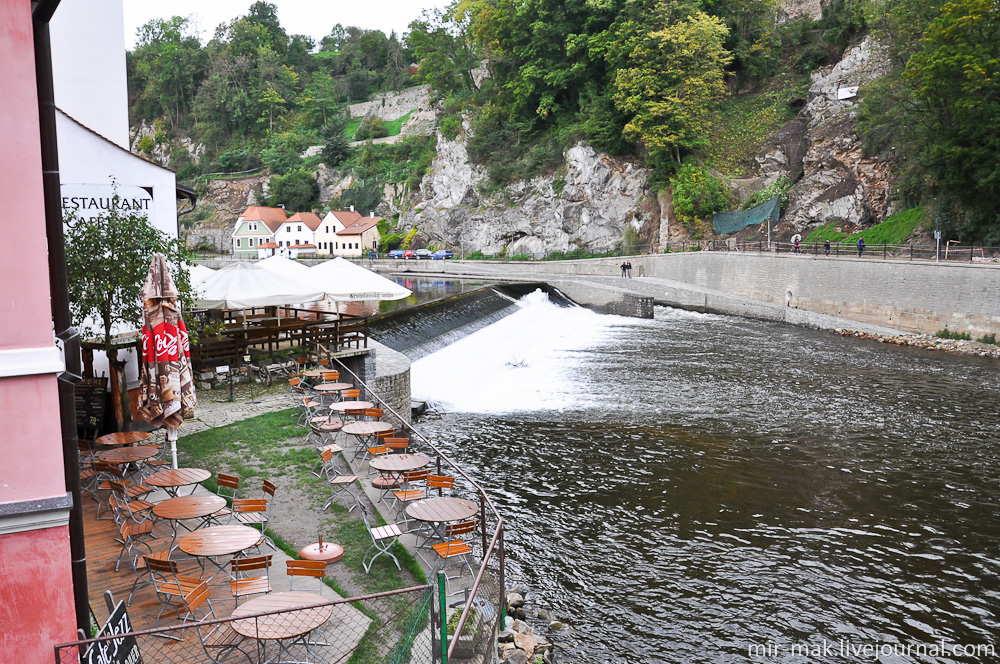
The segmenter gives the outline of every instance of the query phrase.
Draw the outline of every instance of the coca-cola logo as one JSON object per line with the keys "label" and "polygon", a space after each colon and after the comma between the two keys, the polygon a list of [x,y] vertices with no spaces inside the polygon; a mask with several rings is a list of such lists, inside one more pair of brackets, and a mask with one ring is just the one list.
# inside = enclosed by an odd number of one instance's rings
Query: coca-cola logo
{"label": "coca-cola logo", "polygon": [[186,356],[190,356],[190,351],[189,336],[185,328],[181,328],[179,331],[180,341],[180,345],[181,349]]}
{"label": "coca-cola logo", "polygon": [[165,331],[156,337],[156,357],[157,361],[169,361],[177,358],[178,340],[177,336]]}

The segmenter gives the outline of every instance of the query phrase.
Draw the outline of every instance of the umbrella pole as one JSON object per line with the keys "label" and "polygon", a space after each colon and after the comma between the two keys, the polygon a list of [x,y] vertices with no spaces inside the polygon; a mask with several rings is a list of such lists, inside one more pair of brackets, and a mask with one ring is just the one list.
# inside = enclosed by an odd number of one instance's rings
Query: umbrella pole
{"label": "umbrella pole", "polygon": [[166,427],[166,439],[170,444],[172,466],[173,470],[178,468],[177,451],[176,443],[178,438],[178,432],[176,428]]}

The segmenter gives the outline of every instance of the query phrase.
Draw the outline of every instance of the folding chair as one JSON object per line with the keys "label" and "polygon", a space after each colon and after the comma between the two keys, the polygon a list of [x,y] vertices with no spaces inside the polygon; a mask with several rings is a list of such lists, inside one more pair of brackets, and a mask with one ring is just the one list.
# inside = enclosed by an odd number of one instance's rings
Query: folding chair
{"label": "folding chair", "polygon": [[[216,494],[230,501],[236,499],[239,485],[239,476],[223,473],[218,473],[216,478],[217,488]],[[229,507],[223,507],[218,510],[205,519],[205,524],[221,524],[222,518],[231,519],[232,512]]]}
{"label": "folding chair", "polygon": [[328,444],[317,448],[319,457],[312,470],[312,474],[319,478],[325,477],[329,477],[331,472],[330,466],[333,462],[335,455],[340,453],[344,450],[338,445],[334,444]]}
{"label": "folding chair", "polygon": [[[432,549],[437,553],[439,559],[432,573],[445,570],[451,560],[461,560],[473,576],[475,572],[468,557],[474,552],[472,546],[462,537],[470,537],[478,528],[478,519],[472,519],[466,521],[446,525],[444,529],[445,541],[432,545]],[[449,577],[445,571],[446,585],[452,580],[460,578],[462,574]]]}
{"label": "folding chair", "polygon": [[241,524],[253,527],[258,527],[261,532],[261,539],[256,546],[266,542],[273,550],[277,550],[276,544],[264,533],[268,524],[267,499],[234,499],[232,505],[232,517]]}
{"label": "folding chair", "polygon": [[347,510],[352,512],[355,507],[360,507],[361,503],[357,491],[356,487],[358,479],[357,475],[338,475],[329,477],[328,482],[331,492],[331,494],[323,508],[325,511],[338,499],[341,494],[345,494],[354,499],[354,504]]}
{"label": "folding chair", "polygon": [[[175,608],[179,618],[182,610],[186,612],[181,622],[196,618],[195,612],[201,612],[200,621],[215,615],[212,606],[207,582],[199,577],[179,576],[177,562],[172,560],[162,560],[148,555],[145,559],[147,568],[150,572],[152,585],[162,606],[153,626],[158,625],[163,612],[169,607]],[[208,608],[207,612],[201,608],[205,603]]]}
{"label": "folding chair", "polygon": [[[206,626],[196,622],[195,627],[204,651],[207,657],[216,664],[221,664],[233,651],[237,651],[247,659],[248,664],[252,664],[256,661],[251,655],[240,647],[245,638],[234,630],[233,631],[230,621]],[[219,650],[218,654],[214,656],[211,650]],[[256,651],[255,645],[251,650]],[[203,633],[203,629],[208,631]]]}
{"label": "folding chair", "polygon": [[[240,598],[255,594],[270,593],[271,588],[267,570],[272,566],[272,555],[259,556],[240,558],[233,558],[230,562],[232,574],[231,591],[237,605]],[[263,569],[263,576],[249,576],[249,572],[257,572]]]}
{"label": "folding chair", "polygon": [[404,508],[406,503],[413,501],[422,499],[426,497],[426,492],[420,485],[426,483],[432,472],[428,470],[417,470],[404,473],[402,477],[402,485],[399,490],[394,490],[392,493],[396,500],[395,506],[404,514],[404,520],[408,525],[408,520],[405,516]]}
{"label": "folding chair", "polygon": [[[372,527],[370,523],[366,511],[362,510],[365,526],[372,540],[372,544],[366,552],[363,561],[364,572],[368,573],[375,560],[382,555],[387,555],[392,558],[399,570],[401,565],[391,549],[403,533],[397,524]],[[368,556],[374,551],[376,552],[369,561]]]}
{"label": "folding chair", "polygon": [[289,590],[295,590],[294,585],[296,577],[311,577],[321,579],[325,576],[326,561],[298,560],[286,560],[286,573],[289,579]]}

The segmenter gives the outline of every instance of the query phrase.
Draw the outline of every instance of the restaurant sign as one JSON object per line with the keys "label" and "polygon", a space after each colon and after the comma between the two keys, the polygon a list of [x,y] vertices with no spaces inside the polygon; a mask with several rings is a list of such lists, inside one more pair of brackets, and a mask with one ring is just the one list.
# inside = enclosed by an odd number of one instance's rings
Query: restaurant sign
{"label": "restaurant sign", "polygon": [[65,222],[71,227],[76,220],[91,220],[113,209],[117,209],[123,213],[138,213],[145,216],[150,224],[154,225],[152,187],[144,187],[133,185],[87,184],[67,183],[61,185],[61,200]]}
{"label": "restaurant sign", "polygon": [[142,664],[142,660],[136,637],[132,635],[133,629],[124,601],[114,604],[110,591],[105,591],[105,601],[111,611],[109,618],[97,636],[97,638],[116,636],[115,638],[95,642],[86,650],[80,660],[82,664]]}

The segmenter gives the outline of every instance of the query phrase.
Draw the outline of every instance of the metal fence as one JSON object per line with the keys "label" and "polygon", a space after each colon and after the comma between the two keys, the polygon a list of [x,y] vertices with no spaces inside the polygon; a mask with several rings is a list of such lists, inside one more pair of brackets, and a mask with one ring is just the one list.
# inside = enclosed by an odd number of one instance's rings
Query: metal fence
{"label": "metal fence", "polygon": [[[112,629],[110,634],[55,646],[55,664],[111,662],[144,662],[148,664],[218,664],[286,661],[336,664],[350,661],[431,664],[439,660],[440,645],[438,605],[434,585],[423,585],[393,591],[335,600],[324,600],[314,593],[306,593],[309,607],[253,612],[241,611],[226,619],[212,619],[138,631]],[[282,593],[282,601],[289,605],[296,599]]]}
{"label": "metal fence", "polygon": [[[473,546],[473,555],[481,562],[470,584],[448,588],[443,579],[433,579],[439,586],[440,613],[443,619],[441,629],[445,644],[447,661],[453,658],[466,659],[478,654],[483,655],[486,662],[492,661],[497,635],[502,628],[505,613],[504,522],[496,506],[481,487],[456,463],[411,425],[356,374],[324,348],[317,347],[319,354],[340,365],[341,370],[351,375],[370,397],[399,421],[411,436],[436,454],[436,473],[441,474],[446,467],[453,473],[456,479],[455,489],[464,495],[474,495],[479,502],[480,538]],[[447,622],[447,608],[460,605],[463,611]]]}

